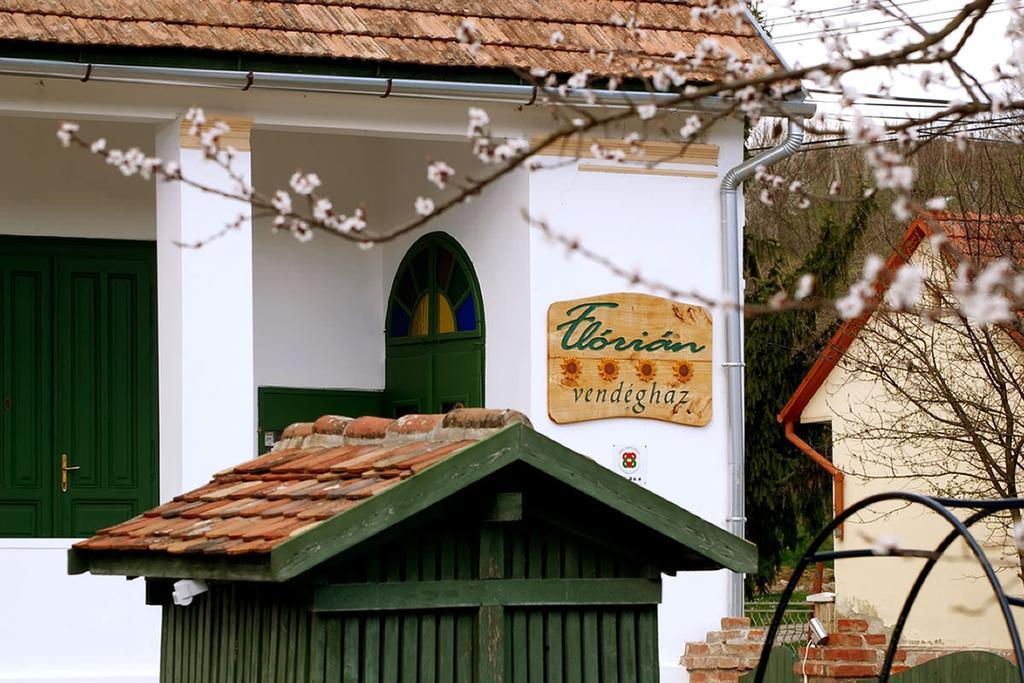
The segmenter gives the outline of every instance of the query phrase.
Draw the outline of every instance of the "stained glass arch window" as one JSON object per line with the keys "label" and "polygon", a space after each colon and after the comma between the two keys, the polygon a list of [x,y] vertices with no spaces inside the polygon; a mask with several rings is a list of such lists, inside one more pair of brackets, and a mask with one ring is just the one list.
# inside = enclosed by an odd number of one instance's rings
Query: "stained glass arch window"
{"label": "stained glass arch window", "polygon": [[444,233],[436,232],[423,236],[410,248],[399,267],[393,283],[387,311],[387,337],[390,342],[422,341],[452,338],[479,337],[483,335],[483,313],[478,283],[474,269],[466,253],[454,239]]}

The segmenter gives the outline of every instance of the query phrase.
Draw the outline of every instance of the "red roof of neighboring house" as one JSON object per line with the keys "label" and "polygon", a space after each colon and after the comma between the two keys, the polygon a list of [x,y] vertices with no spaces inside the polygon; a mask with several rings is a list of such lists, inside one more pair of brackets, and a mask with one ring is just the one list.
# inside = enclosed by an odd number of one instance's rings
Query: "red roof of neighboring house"
{"label": "red roof of neighboring house", "polygon": [[[200,2],[181,0],[6,0],[0,10],[0,39],[68,45],[205,50],[241,54],[323,58],[439,66],[541,68],[561,74],[590,69],[596,74],[650,72],[680,52],[693,55],[698,44],[710,36],[745,62],[756,55],[764,59],[770,69],[781,65],[769,44],[746,16],[735,18],[726,11],[714,18],[693,18],[692,8],[706,6],[705,0],[521,0],[515,3],[498,3],[479,0],[204,0]],[[474,23],[481,39],[478,49],[457,40],[457,31],[466,18]],[[720,65],[683,75],[693,80],[707,81],[721,78]],[[552,35],[559,30],[565,37],[561,44],[552,45]],[[626,26],[635,13],[638,31]],[[610,52],[616,56],[610,68],[605,58]]]}
{"label": "red roof of neighboring house", "polygon": [[[932,212],[923,214],[912,221],[873,284],[876,301],[880,300],[890,283],[893,273],[910,258],[924,239],[939,233],[945,233],[949,241],[942,246],[942,253],[953,264],[968,258],[978,266],[1004,256],[1009,256],[1019,263],[1024,262],[1024,216],[1002,216],[994,214]],[[859,317],[843,321],[777,417],[781,423],[798,421],[804,409],[835,367],[871,316],[874,306],[869,306]],[[1011,331],[1011,336],[1024,348],[1024,337],[1019,332]]]}
{"label": "red roof of neighboring house", "polygon": [[347,418],[327,415],[312,423],[297,423],[287,428],[272,452],[216,474],[211,482],[125,522],[100,531],[91,538],[74,545],[76,549],[94,551],[133,551],[168,555],[193,554],[231,556],[267,553],[279,544],[357,506],[362,502],[516,422],[530,423],[521,413],[509,410],[457,409],[447,414],[406,416],[395,420],[376,417]]}

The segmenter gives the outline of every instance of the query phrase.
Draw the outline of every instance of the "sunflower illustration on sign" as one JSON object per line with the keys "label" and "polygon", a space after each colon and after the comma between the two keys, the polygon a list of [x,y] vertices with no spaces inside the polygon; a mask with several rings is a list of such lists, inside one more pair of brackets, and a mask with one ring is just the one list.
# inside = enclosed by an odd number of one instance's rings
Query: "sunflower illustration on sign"
{"label": "sunflower illustration on sign", "polygon": [[598,369],[598,373],[602,380],[609,381],[615,380],[618,376],[619,372],[619,364],[617,360],[608,358],[599,360]]}
{"label": "sunflower illustration on sign", "polygon": [[561,364],[561,369],[563,377],[563,382],[567,385],[571,386],[575,385],[581,373],[581,367],[579,361],[574,357],[568,357],[563,360]]}
{"label": "sunflower illustration on sign", "polygon": [[676,384],[684,384],[690,382],[694,374],[694,367],[691,362],[684,360],[678,360],[673,365],[673,377]]}
{"label": "sunflower illustration on sign", "polygon": [[644,382],[649,382],[653,380],[657,371],[655,362],[649,359],[642,359],[636,362],[636,372],[638,379]]}

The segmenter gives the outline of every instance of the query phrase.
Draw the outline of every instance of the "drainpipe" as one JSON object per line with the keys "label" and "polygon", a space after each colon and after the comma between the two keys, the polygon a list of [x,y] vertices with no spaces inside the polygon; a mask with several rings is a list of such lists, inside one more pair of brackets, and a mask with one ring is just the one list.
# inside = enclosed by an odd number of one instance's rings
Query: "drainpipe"
{"label": "drainpipe", "polygon": [[[743,306],[744,286],[741,258],[742,236],[739,218],[740,187],[743,181],[753,175],[757,166],[767,166],[795,154],[803,140],[803,129],[791,118],[786,139],[779,145],[747,160],[727,172],[721,182],[721,230],[724,237],[725,273],[724,291],[731,308],[726,313],[726,357],[722,364],[727,370],[728,465],[730,481],[730,508],[727,520],[730,533],[745,539],[744,420],[744,389]],[[734,573],[730,578],[728,601],[728,613],[732,616],[742,616],[744,609],[744,574]]]}
{"label": "drainpipe", "polygon": [[[844,510],[844,473],[836,467],[826,458],[810,445],[795,434],[793,421],[786,421],[784,425],[785,437],[813,461],[822,467],[833,478],[834,512],[834,516],[838,517]],[[840,541],[843,537],[843,524],[839,524],[835,534]]]}

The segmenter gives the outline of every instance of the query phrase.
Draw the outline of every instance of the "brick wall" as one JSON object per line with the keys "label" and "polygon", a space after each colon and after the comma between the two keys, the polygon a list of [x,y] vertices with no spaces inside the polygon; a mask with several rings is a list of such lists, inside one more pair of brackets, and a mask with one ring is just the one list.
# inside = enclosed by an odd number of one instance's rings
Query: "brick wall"
{"label": "brick wall", "polygon": [[689,673],[691,683],[736,683],[740,676],[756,668],[766,633],[764,629],[752,628],[749,618],[726,617],[721,619],[721,630],[709,632],[705,642],[687,643],[682,661]]}
{"label": "brick wall", "polygon": [[[798,661],[794,664],[794,673],[807,674],[809,683],[837,683],[878,676],[884,659],[888,638],[879,620],[839,618],[827,644],[811,648],[800,648]],[[756,668],[766,634],[765,629],[751,627],[749,619],[728,617],[721,620],[721,630],[709,632],[705,642],[688,643],[682,661],[688,670],[691,683],[736,683],[740,677]],[[955,651],[936,647],[902,647],[897,650],[892,672],[897,673]],[[996,651],[1001,655],[1014,660],[1008,652]]]}

